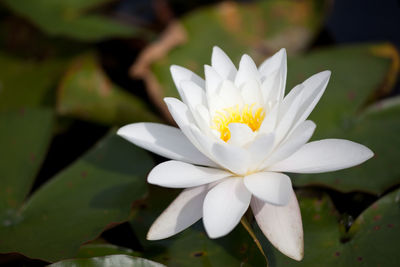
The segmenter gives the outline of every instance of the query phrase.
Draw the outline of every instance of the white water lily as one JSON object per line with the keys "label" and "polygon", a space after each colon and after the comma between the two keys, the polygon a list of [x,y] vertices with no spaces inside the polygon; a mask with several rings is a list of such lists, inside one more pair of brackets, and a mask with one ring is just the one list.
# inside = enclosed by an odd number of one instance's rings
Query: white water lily
{"label": "white water lily", "polygon": [[242,55],[238,71],[226,54],[219,47],[214,47],[210,66],[205,65],[205,80],[187,69],[177,66],[171,66],[172,77],[183,101],[173,98],[164,99],[172,116],[179,128],[153,123],[135,123],[120,128],[118,134],[136,145],[172,160],[157,165],[148,176],[148,183],[171,188],[186,188],[170,205],[152,225],[147,236],[150,240],[164,239],[176,234],[203,218],[204,226],[209,238],[217,238],[228,234],[239,222],[250,205],[259,227],[273,245],[287,256],[300,261],[303,256],[303,233],[300,209],[289,177],[282,172],[297,173],[318,173],[339,170],[362,163],[373,156],[372,151],[364,146],[347,140],[331,139],[309,142],[316,126],[314,122],[306,120],[324,92],[330,77],[330,70],[318,73],[295,87],[284,97],[287,69],[285,48],[281,50],[257,67],[248,55]]}

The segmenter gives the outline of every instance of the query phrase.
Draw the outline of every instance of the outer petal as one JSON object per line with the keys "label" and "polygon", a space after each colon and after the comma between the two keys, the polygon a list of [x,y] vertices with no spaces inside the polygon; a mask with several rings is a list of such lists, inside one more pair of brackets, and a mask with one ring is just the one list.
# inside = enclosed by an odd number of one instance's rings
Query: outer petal
{"label": "outer petal", "polygon": [[307,119],[307,118],[314,108],[319,101],[325,90],[330,78],[331,72],[329,71],[324,71],[310,77],[310,78],[303,82],[302,85],[304,86],[302,98],[303,98],[302,103],[295,120],[298,123],[293,126],[296,127],[300,123]]}
{"label": "outer petal", "polygon": [[210,156],[204,150],[202,145],[197,142],[190,130],[193,126],[197,128],[194,118],[186,105],[177,99],[172,97],[168,97],[163,99],[164,100],[172,116],[179,127],[185,135],[199,151],[205,155]]}
{"label": "outer petal", "polygon": [[283,48],[271,57],[263,62],[259,67],[259,71],[262,76],[262,87],[264,99],[265,103],[279,101],[283,99],[286,83],[287,69],[286,50]]}
{"label": "outer petal", "polygon": [[186,189],[181,192],[181,193],[156,220],[151,226],[147,235],[147,240],[158,240],[170,237],[182,231],[190,226],[200,219],[203,213],[202,210],[204,199],[211,185],[205,185]]}
{"label": "outer petal", "polygon": [[302,91],[297,89],[298,92],[297,97],[294,97],[292,102],[291,99],[287,97],[282,101],[282,103],[279,108],[278,123],[275,130],[276,140],[275,138],[275,143],[278,144],[288,135],[289,131],[293,125],[296,121],[295,119],[301,104],[302,98]]}
{"label": "outer petal", "polygon": [[279,205],[283,206],[288,204],[293,190],[290,178],[286,175],[281,173],[265,172],[259,172],[246,176],[244,179],[244,183],[247,188],[253,195],[262,200],[275,205]]}
{"label": "outer petal", "polygon": [[261,162],[263,162],[265,159],[269,154],[273,146],[275,137],[274,133],[271,133],[267,134],[259,134],[253,142],[247,146],[247,149],[249,153],[251,158],[251,162],[250,169],[253,170],[257,169]]}
{"label": "outer petal", "polygon": [[215,163],[210,160],[197,149],[178,128],[173,127],[156,123],[133,123],[135,124],[130,124],[123,127],[118,130],[117,134],[138,146],[157,154],[167,158],[183,161],[200,165],[212,166],[216,166]]}
{"label": "outer petal", "polygon": [[292,190],[290,201],[287,206],[276,206],[263,201],[254,197],[252,198],[251,207],[256,220],[260,228],[264,234],[277,249],[287,256],[298,261],[302,260],[304,253],[304,247],[302,221],[300,210],[296,196]]}
{"label": "outer petal", "polygon": [[303,145],[307,143],[311,137],[316,127],[315,123],[311,121],[307,120],[300,124],[286,140],[275,149],[261,165],[260,169],[263,169],[290,156],[303,146]]}
{"label": "outer petal", "polygon": [[211,238],[216,238],[221,237],[229,233],[239,222],[241,218],[248,208],[251,197],[251,193],[246,188],[243,183],[243,179],[238,177],[236,178],[229,178],[219,184],[209,191],[204,201],[203,210],[203,222],[208,235]]}
{"label": "outer petal", "polygon": [[183,81],[188,81],[186,80],[192,81],[199,85],[201,88],[205,88],[205,83],[203,79],[196,74],[189,70],[185,68],[176,65],[172,65],[170,68],[171,74],[174,82],[176,86],[181,97],[182,97],[182,91],[181,93],[180,83]]}
{"label": "outer petal", "polygon": [[213,49],[211,61],[212,66],[219,74],[222,78],[226,79],[233,80],[236,75],[237,71],[236,67],[235,66],[229,57],[225,54],[223,50],[216,46],[214,46]]}
{"label": "outer petal", "polygon": [[193,165],[179,161],[170,160],[162,163],[158,165],[152,169],[148,176],[148,181],[149,183],[165,187],[174,188],[184,188],[197,186],[213,182],[231,176],[232,174],[228,172],[224,171],[220,169],[203,167]]}
{"label": "outer petal", "polygon": [[210,66],[206,65],[205,64],[204,68],[206,83],[206,89],[207,95],[209,98],[216,94],[219,87],[223,80],[221,76],[217,73],[215,69]]}
{"label": "outer petal", "polygon": [[275,164],[268,169],[271,171],[278,171],[300,173],[319,173],[340,170],[360,164],[372,157],[373,153],[370,149],[360,144],[346,140],[338,139],[327,139],[311,142],[306,144],[296,152],[286,159]]}
{"label": "outer petal", "polygon": [[235,78],[235,84],[239,89],[246,81],[251,80],[255,80],[259,82],[260,82],[260,76],[257,68],[254,62],[251,57],[246,54],[244,54],[241,59],[240,62],[239,66],[239,70]]}
{"label": "outer petal", "polygon": [[250,157],[247,151],[243,148],[234,146],[224,143],[215,143],[212,147],[211,151],[213,159],[220,165],[238,175],[244,175],[247,171],[250,165]]}

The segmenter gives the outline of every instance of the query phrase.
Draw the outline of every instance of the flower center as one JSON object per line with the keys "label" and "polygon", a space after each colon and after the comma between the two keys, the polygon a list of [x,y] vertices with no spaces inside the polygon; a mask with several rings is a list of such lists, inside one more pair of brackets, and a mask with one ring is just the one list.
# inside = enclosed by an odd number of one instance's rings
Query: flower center
{"label": "flower center", "polygon": [[214,115],[213,120],[213,128],[220,132],[220,138],[226,142],[230,139],[231,135],[230,131],[228,127],[230,123],[242,123],[247,125],[253,132],[258,130],[265,116],[265,110],[261,107],[254,109],[255,103],[250,106],[246,104],[242,109],[239,109],[239,105],[233,106],[235,107],[226,108],[222,111],[218,111],[216,115]]}

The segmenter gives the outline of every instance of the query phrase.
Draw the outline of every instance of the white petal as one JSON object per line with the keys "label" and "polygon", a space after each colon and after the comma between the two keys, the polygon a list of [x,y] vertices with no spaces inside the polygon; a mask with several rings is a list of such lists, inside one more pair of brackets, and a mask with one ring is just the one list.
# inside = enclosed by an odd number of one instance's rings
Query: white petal
{"label": "white petal", "polygon": [[167,105],[168,109],[178,126],[183,130],[184,127],[195,123],[193,116],[190,113],[188,108],[186,104],[175,98],[170,97],[166,97],[165,99],[164,97],[164,101]]}
{"label": "white petal", "polygon": [[246,188],[243,183],[243,178],[229,178],[219,184],[209,191],[204,201],[203,210],[203,222],[207,233],[210,238],[216,238],[221,237],[229,233],[239,222],[249,205],[251,197],[251,193]]}
{"label": "white petal", "polygon": [[245,104],[251,105],[255,103],[260,103],[261,105],[259,106],[264,106],[262,99],[263,99],[262,96],[259,83],[254,79],[251,79],[246,82],[245,82],[241,88],[241,94]]}
{"label": "white petal", "polygon": [[196,124],[193,116],[186,105],[177,99],[176,98],[166,97],[164,100],[173,118],[179,127],[185,135],[196,148],[202,153],[207,156],[210,156],[202,150],[202,146],[198,143],[191,133],[190,128],[195,126]]}
{"label": "white petal", "polygon": [[148,181],[149,183],[165,187],[174,188],[183,188],[197,186],[213,182],[231,176],[232,174],[221,169],[202,167],[178,161],[171,160],[162,163],[158,165],[152,169],[148,176]]}
{"label": "white petal", "polygon": [[300,124],[287,139],[274,150],[263,163],[260,168],[261,169],[267,168],[267,167],[288,157],[294,153],[309,141],[316,127],[315,123],[309,120],[307,120]]}
{"label": "white petal", "polygon": [[211,150],[212,155],[216,162],[217,163],[227,169],[238,175],[244,175],[247,171],[249,167],[250,163],[250,158],[248,152],[244,149],[240,147],[233,146],[225,143],[214,143]]}
{"label": "white petal", "polygon": [[327,139],[311,142],[306,144],[288,158],[275,164],[268,169],[272,171],[278,171],[298,173],[319,173],[340,170],[360,164],[372,157],[373,153],[370,149],[360,144],[346,140],[338,139]]}
{"label": "white petal", "polygon": [[228,125],[229,131],[230,129],[231,136],[227,143],[230,144],[238,146],[243,146],[254,139],[254,134],[252,130],[246,124],[240,123],[231,123]]}
{"label": "white petal", "polygon": [[287,57],[285,48],[282,48],[277,52],[273,55],[264,61],[259,67],[259,72],[264,76],[268,76],[272,73],[283,68],[282,70],[287,69],[283,66],[286,65],[286,59]]}
{"label": "white petal", "polygon": [[222,77],[210,66],[206,65],[204,66],[206,85],[206,89],[207,95],[209,98],[216,94],[219,87],[223,80]]}
{"label": "white petal", "polygon": [[262,92],[264,96],[265,103],[269,102],[273,102],[280,101],[283,99],[286,83],[287,69],[286,50],[283,48],[271,57],[262,63],[259,68],[259,72],[262,76],[263,85],[262,86]]}
{"label": "white petal", "polygon": [[158,240],[167,238],[176,234],[184,230],[193,224],[201,218],[203,214],[202,210],[203,206],[203,202],[206,195],[210,188],[210,184],[186,189],[181,192],[181,193],[155,221],[150,228],[146,238],[149,240]]}
{"label": "white petal", "polygon": [[184,97],[183,98],[184,102],[190,107],[195,107],[198,105],[203,105],[207,106],[207,101],[206,97],[205,92],[202,88],[192,81],[182,81],[181,84],[181,88],[183,92]]}
{"label": "white petal", "polygon": [[250,169],[253,170],[257,169],[260,163],[264,161],[265,159],[269,154],[273,146],[275,137],[274,133],[270,133],[268,134],[259,134],[256,138],[252,143],[248,145],[247,149],[249,153],[251,158],[251,162]]}
{"label": "white petal", "polygon": [[189,108],[197,124],[203,131],[208,132],[210,131],[209,122],[209,117],[208,120],[200,115],[197,108],[200,106],[204,108],[207,104],[207,100],[206,95],[203,89],[198,86],[198,85],[191,81],[184,81],[181,83],[181,87],[183,95],[183,99]]}
{"label": "white petal", "polygon": [[[223,101],[223,105],[222,108],[229,108],[238,105],[239,105],[240,108],[244,103],[240,91],[231,81],[227,80],[224,80],[219,90],[218,95]],[[221,108],[219,106],[218,110]]]}
{"label": "white petal", "polygon": [[288,204],[293,190],[290,178],[286,175],[281,173],[265,172],[259,172],[246,176],[244,179],[244,183],[248,190],[254,195],[258,198],[262,200],[275,205],[279,205],[283,206]]}
{"label": "white petal", "polygon": [[259,82],[260,82],[260,76],[257,68],[254,62],[251,57],[246,54],[244,54],[240,60],[239,69],[235,78],[235,85],[239,88],[247,81],[251,79],[253,79]]}
{"label": "white petal", "polygon": [[330,78],[331,72],[329,71],[324,71],[319,73],[312,76],[301,84],[304,86],[303,93],[303,99],[302,103],[295,120],[297,121],[295,127],[300,123],[307,119],[309,115],[315,107],[319,101],[325,90]]}
{"label": "white petal", "polygon": [[[296,97],[291,98],[287,97],[284,99],[279,107],[278,118],[278,123],[275,130],[275,143],[277,144],[285,138],[288,134],[293,125],[296,123],[295,119],[298,113],[302,99],[302,90],[297,90],[298,94],[296,94]],[[297,87],[301,89],[301,86]]]}
{"label": "white petal", "polygon": [[219,74],[223,79],[226,79],[233,80],[236,75],[237,71],[237,70],[235,66],[229,57],[225,54],[223,50],[216,46],[214,46],[213,49],[211,61],[212,66]]}
{"label": "white petal", "polygon": [[185,68],[176,65],[172,65],[170,68],[171,74],[174,82],[181,97],[182,97],[182,91],[181,93],[180,83],[183,81],[187,80],[192,81],[199,85],[201,88],[205,88],[205,83],[203,79],[196,74],[189,70]]}
{"label": "white petal", "polygon": [[272,132],[275,128],[277,123],[277,119],[279,110],[279,106],[280,104],[278,101],[272,108],[271,110],[267,110],[266,113],[265,117],[259,129],[259,132],[264,133],[268,133]]}
{"label": "white petal", "polygon": [[199,151],[187,138],[182,132],[182,131],[177,128],[156,123],[133,123],[135,124],[130,124],[123,127],[118,130],[117,134],[138,146],[157,154],[167,158],[183,161],[200,165],[215,166],[215,163],[210,160]]}
{"label": "white petal", "polygon": [[292,189],[289,205],[283,206],[278,206],[270,204],[254,197],[251,199],[251,207],[257,223],[264,234],[277,249],[287,256],[298,261],[302,260],[304,253],[304,245],[302,221],[299,205],[295,194]]}

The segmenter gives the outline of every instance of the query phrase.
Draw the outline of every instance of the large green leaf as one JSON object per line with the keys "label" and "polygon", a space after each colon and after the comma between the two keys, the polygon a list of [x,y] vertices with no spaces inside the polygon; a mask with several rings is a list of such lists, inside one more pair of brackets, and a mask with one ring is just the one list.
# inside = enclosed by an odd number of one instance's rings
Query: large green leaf
{"label": "large green leaf", "polygon": [[50,141],[54,119],[53,113],[47,109],[28,109],[12,110],[0,112],[0,125],[2,125],[2,129],[0,133],[0,146],[2,151],[0,154],[0,160],[1,164],[0,173],[1,184],[0,189],[0,216],[1,226],[13,223],[7,219],[11,220],[22,204],[29,192],[36,175],[43,160]]}
{"label": "large green leaf", "polygon": [[163,267],[164,265],[146,259],[135,257],[124,255],[110,255],[112,256],[97,257],[86,259],[73,259],[61,261],[48,266],[55,267],[115,267],[119,266],[130,267]]}
{"label": "large green leaf", "polygon": [[143,101],[123,90],[111,82],[100,67],[97,57],[93,54],[85,54],[73,60],[61,82],[58,92],[57,108],[58,114],[76,117],[82,119],[109,125],[120,125],[130,123],[136,121],[155,121],[159,119],[151,112]]}
{"label": "large green leaf", "polygon": [[347,236],[347,242],[344,243],[340,241],[344,234],[340,234],[337,214],[330,200],[327,196],[320,198],[302,195],[299,197],[303,220],[305,240],[305,255],[303,260],[299,262],[290,259],[280,253],[274,249],[267,251],[272,266],[356,266],[360,265],[365,266],[397,266],[400,260],[397,243],[400,237],[400,228],[398,224],[400,220],[400,211],[399,207],[400,199],[400,190],[398,189],[382,198],[373,204],[368,208],[359,216],[351,227]]}
{"label": "large green leaf", "polygon": [[[392,186],[400,183],[400,170],[397,166],[397,152],[395,148],[400,145],[400,137],[396,134],[400,129],[400,110],[398,101],[388,100],[392,104],[387,105],[386,102],[377,103],[375,108],[365,109],[367,103],[373,101],[378,89],[389,90],[390,86],[385,86],[385,82],[389,79],[388,75],[397,75],[398,68],[393,74],[391,63],[399,58],[388,58],[377,55],[375,51],[390,49],[390,46],[384,45],[378,46],[364,45],[320,50],[303,57],[296,58],[289,60],[289,76],[288,83],[292,86],[300,82],[312,74],[322,70],[321,65],[332,70],[332,77],[324,95],[309,118],[318,124],[313,139],[336,138],[343,138],[364,144],[373,150],[376,156],[360,166],[346,170],[321,174],[312,174],[294,176],[293,181],[296,186],[313,185],[318,185],[330,187],[343,192],[354,191],[363,191],[379,195]],[[393,56],[398,57],[395,50]]]}
{"label": "large green leaf", "polygon": [[86,244],[80,247],[78,254],[75,256],[78,258],[85,258],[98,257],[110,255],[122,255],[120,254],[137,257],[141,255],[141,253],[133,251],[133,250],[126,248],[120,247],[115,245],[104,243],[95,243],[91,244]]}
{"label": "large green leaf", "polygon": [[[130,212],[131,203],[146,193],[145,176],[153,164],[147,153],[133,146],[127,146],[125,141],[112,133],[107,136],[90,151],[66,169],[62,171],[30,196],[24,203],[20,203],[26,195],[32,181],[30,173],[38,167],[28,167],[33,170],[25,175],[20,169],[14,176],[2,176],[2,187],[8,192],[18,191],[16,201],[6,201],[0,211],[0,253],[18,252],[32,258],[36,258],[51,261],[72,257],[76,255],[81,244],[98,236],[104,229],[113,225],[127,220]],[[21,163],[14,163],[10,160],[11,170],[21,165],[28,160],[41,159],[45,151],[43,147],[47,141],[48,131],[35,129],[44,122],[36,123],[40,117],[34,119],[28,124],[25,119],[14,120],[15,125],[11,131],[0,133],[1,144],[9,142],[10,154],[16,154],[9,158]],[[8,182],[13,187],[15,178],[23,181],[21,187],[8,189]],[[20,144],[12,146],[12,138]],[[9,120],[10,116],[6,115],[4,120]],[[27,144],[32,147],[26,148],[23,144]],[[10,138],[9,133],[16,135]],[[30,142],[31,134],[35,134]],[[32,144],[36,141],[40,144]],[[26,151],[25,157],[22,151]],[[43,119],[47,118],[45,113]]]}
{"label": "large green leaf", "polygon": [[288,58],[288,70],[287,93],[296,85],[302,82],[314,74],[324,70],[332,70],[332,75],[326,90],[319,103],[311,114],[310,119],[317,123],[317,129],[314,137],[325,138],[338,129],[342,130],[351,126],[356,118],[355,117],[369,101],[373,101],[373,96],[375,96],[380,89],[391,90],[393,85],[393,80],[386,86],[389,74],[396,78],[399,70],[397,66],[394,70],[393,65],[399,60],[399,56],[395,48],[390,45],[384,44],[377,45],[368,44],[352,45],[341,46],[319,49],[305,55]]}
{"label": "large green leaf", "polygon": [[210,64],[211,53],[213,45],[218,45],[230,55],[236,64],[243,53],[248,53],[256,59],[260,60],[282,47],[287,47],[290,52],[295,52],[306,48],[321,27],[327,5],[327,1],[305,0],[297,1],[283,0],[273,0],[271,1],[259,1],[255,3],[240,4],[229,2],[198,9],[184,16],[181,20],[187,36],[187,42],[183,45],[168,51],[164,57],[156,61],[151,65],[151,69],[159,86],[155,87],[153,77],[145,77],[150,87],[149,91],[162,90],[156,94],[151,94],[158,97],[154,101],[162,102],[163,96],[170,96],[179,97],[172,81],[169,70],[170,65],[174,64],[184,66],[199,74],[203,73],[203,64]]}
{"label": "large green leaf", "polygon": [[55,60],[39,61],[23,59],[5,54],[4,52],[0,52],[0,66],[1,70],[0,75],[0,111],[12,108],[21,107],[33,107],[41,105],[48,99],[45,98],[50,95],[51,89],[55,87],[57,79],[61,76],[62,71],[65,65],[65,61],[59,60]]}
{"label": "large green leaf", "polygon": [[96,41],[113,37],[129,37],[139,33],[144,34],[143,30],[132,26],[126,26],[106,17],[89,11],[105,3],[110,2],[110,0],[71,1],[57,0],[38,0],[34,1],[26,0],[4,0],[3,2],[16,13],[21,16],[28,19],[38,27],[48,34],[58,36],[64,36],[77,39],[83,41]]}
{"label": "large green leaf", "polygon": [[149,228],[153,222],[162,212],[178,193],[174,190],[161,188],[151,187],[150,194],[146,201],[137,203],[137,213],[131,223],[144,248],[143,256],[150,259],[166,264],[168,266],[264,266],[266,262],[256,245],[242,226],[238,225],[235,230],[225,237],[217,239],[210,239],[204,231],[201,221],[176,236],[160,241],[147,241],[145,236]]}

